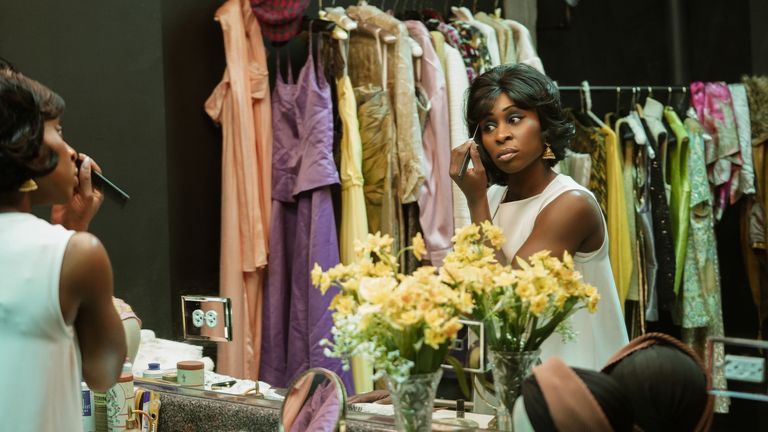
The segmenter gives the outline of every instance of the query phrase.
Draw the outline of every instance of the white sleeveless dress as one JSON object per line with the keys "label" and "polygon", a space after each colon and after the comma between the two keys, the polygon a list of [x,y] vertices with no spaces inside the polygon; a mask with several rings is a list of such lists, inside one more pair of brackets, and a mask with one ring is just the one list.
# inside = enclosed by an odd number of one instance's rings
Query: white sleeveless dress
{"label": "white sleeveless dress", "polygon": [[3,387],[0,393],[0,431],[29,432],[82,431],[81,358],[74,328],[66,324],[61,312],[59,296],[59,277],[66,247],[74,232],[26,213],[0,213],[0,348],[0,383]]}
{"label": "white sleeveless dress", "polygon": [[[612,354],[628,343],[628,337],[610,264],[608,253],[608,237],[607,226],[603,217],[603,224],[605,232],[603,244],[598,250],[588,253],[577,253],[573,256],[575,269],[581,273],[585,282],[589,283],[598,289],[601,299],[596,312],[592,315],[585,309],[579,310],[570,318],[572,328],[576,333],[576,339],[563,343],[560,334],[553,334],[542,344],[542,361],[551,356],[558,356],[570,365],[590,369],[600,369]],[[506,239],[503,251],[508,260],[512,259],[531,233],[538,214],[549,204],[565,192],[573,190],[585,191],[592,195],[587,189],[568,176],[560,174],[539,194],[522,200],[501,203],[507,187],[493,186],[488,190],[488,198],[493,219],[493,223],[503,229]]]}

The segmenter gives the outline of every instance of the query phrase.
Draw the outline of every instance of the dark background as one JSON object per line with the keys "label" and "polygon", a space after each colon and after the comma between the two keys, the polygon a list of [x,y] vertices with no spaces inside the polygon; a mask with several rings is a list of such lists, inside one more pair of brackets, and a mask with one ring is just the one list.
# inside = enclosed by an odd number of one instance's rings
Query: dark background
{"label": "dark background", "polygon": [[[221,77],[225,64],[220,26],[212,18],[221,0],[163,0],[66,2],[46,0],[0,2],[0,55],[14,63],[21,71],[51,87],[66,99],[68,106],[64,119],[65,137],[72,146],[95,157],[105,174],[133,197],[125,209],[106,201],[91,230],[104,242],[114,265],[116,295],[131,303],[147,327],[166,338],[180,338],[179,295],[218,293],[220,177],[220,132],[203,111],[204,102]],[[548,74],[562,85],[574,85],[587,78],[592,85],[661,85],[686,84],[694,80],[736,82],[744,74],[768,74],[768,2],[757,0],[677,0],[617,1],[582,0],[577,7],[568,10],[563,0],[538,0],[538,50]],[[718,229],[722,267],[725,324],[727,335],[755,337],[757,326],[743,274],[736,238],[737,208],[728,213]],[[614,108],[615,94],[594,95],[597,112]],[[491,11],[494,0],[477,1],[478,10]],[[287,45],[299,59],[303,54],[298,42]],[[578,105],[578,95],[566,94],[563,99],[570,105]],[[318,6],[313,0],[306,14],[316,17]],[[418,3],[445,8],[443,1],[424,1]],[[755,417],[745,411],[737,417]],[[337,5],[357,3],[340,0]]]}

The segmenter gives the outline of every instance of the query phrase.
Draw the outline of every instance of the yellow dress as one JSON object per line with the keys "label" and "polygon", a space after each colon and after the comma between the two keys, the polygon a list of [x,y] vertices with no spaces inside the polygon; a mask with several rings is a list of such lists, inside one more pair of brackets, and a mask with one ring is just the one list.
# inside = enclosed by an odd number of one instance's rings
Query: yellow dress
{"label": "yellow dress", "polygon": [[623,172],[620,153],[616,135],[613,130],[606,126],[600,129],[605,138],[607,198],[606,202],[607,224],[609,239],[609,256],[620,303],[623,311],[625,302],[631,285],[633,262],[633,245],[630,237],[628,217],[625,196]]}
{"label": "yellow dress", "polygon": [[[341,166],[340,170],[341,184],[341,213],[340,240],[339,244],[341,262],[346,265],[351,264],[355,259],[354,245],[356,240],[364,241],[368,233],[368,222],[364,192],[364,179],[362,171],[363,157],[362,143],[357,114],[357,105],[351,81],[349,75],[345,74],[337,80],[338,113],[342,122],[343,130],[340,147],[341,151]],[[372,364],[359,357],[353,357],[352,362],[353,382],[356,393],[368,392],[373,390],[372,372]]]}
{"label": "yellow dress", "polygon": [[355,258],[354,246],[356,240],[364,241],[368,233],[368,224],[363,187],[364,181],[362,170],[362,146],[357,115],[357,106],[351,82],[349,76],[345,75],[337,80],[338,111],[343,125],[343,131],[341,141],[341,189],[342,221],[340,231],[340,252],[341,262],[346,265],[351,264]]}

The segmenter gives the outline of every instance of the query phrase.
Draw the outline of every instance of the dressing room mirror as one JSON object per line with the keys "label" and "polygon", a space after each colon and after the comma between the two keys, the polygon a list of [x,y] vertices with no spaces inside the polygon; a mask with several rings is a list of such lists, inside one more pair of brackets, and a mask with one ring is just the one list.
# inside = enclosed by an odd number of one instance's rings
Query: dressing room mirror
{"label": "dressing room mirror", "polygon": [[312,368],[301,375],[290,385],[282,405],[280,419],[280,432],[314,431],[323,432],[343,432],[347,429],[345,423],[346,415],[346,391],[340,378],[334,373],[328,370],[320,368]]}

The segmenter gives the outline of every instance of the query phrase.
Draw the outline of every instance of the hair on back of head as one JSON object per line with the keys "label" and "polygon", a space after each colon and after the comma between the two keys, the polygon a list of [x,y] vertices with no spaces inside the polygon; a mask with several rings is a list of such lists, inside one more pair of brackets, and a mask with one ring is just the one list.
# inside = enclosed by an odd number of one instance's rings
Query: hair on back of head
{"label": "hair on back of head", "polygon": [[44,128],[44,116],[41,111],[39,101],[28,87],[27,83],[21,80],[19,74],[9,69],[0,70],[0,193],[15,192],[26,180],[43,176],[51,172],[56,167],[58,160],[57,154],[43,144]]}
{"label": "hair on back of head", "polygon": [[[577,368],[572,368],[577,375],[582,380],[601,408],[614,431],[631,431],[634,423],[634,413],[630,399],[619,385],[609,376],[596,371]],[[551,432],[558,432],[543,393],[534,375],[530,375],[524,381],[521,388],[521,395],[524,399],[525,410],[532,425],[536,431]]]}

